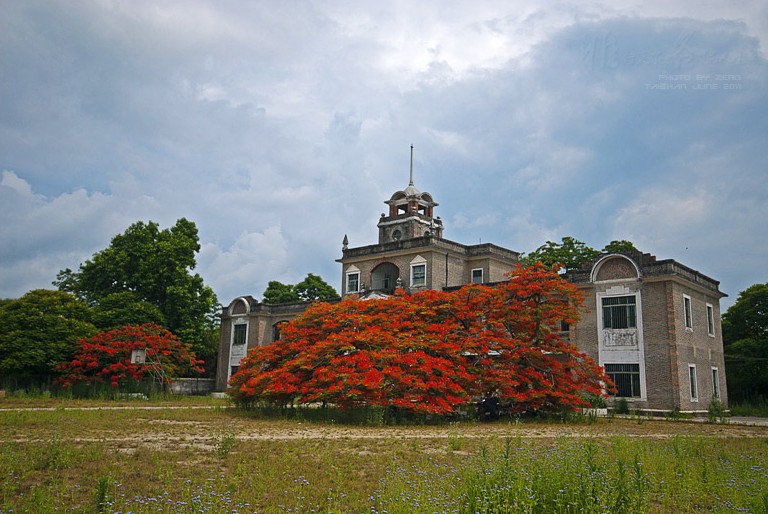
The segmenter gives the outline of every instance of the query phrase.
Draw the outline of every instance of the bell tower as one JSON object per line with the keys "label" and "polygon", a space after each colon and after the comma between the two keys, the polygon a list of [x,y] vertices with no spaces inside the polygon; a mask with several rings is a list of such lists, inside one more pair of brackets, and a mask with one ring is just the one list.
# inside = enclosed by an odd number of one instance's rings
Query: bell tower
{"label": "bell tower", "polygon": [[389,215],[383,213],[378,223],[379,233],[379,244],[423,237],[431,237],[442,239],[443,228],[441,219],[434,216],[434,207],[438,206],[429,193],[419,191],[414,185],[413,152],[413,145],[411,145],[410,170],[410,179],[408,187],[401,191],[395,192],[389,200],[385,202],[389,207]]}

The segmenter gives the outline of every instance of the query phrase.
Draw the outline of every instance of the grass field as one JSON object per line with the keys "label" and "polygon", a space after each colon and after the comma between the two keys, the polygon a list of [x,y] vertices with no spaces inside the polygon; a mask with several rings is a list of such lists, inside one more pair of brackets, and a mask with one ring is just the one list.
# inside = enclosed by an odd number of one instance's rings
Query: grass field
{"label": "grass field", "polygon": [[209,399],[189,399],[167,402],[70,402],[5,398],[0,401],[0,513],[21,512],[250,512],[401,513],[424,512],[496,513],[509,512],[768,512],[768,428],[645,419],[605,419],[577,422],[467,422],[432,425],[365,426],[262,418]]}

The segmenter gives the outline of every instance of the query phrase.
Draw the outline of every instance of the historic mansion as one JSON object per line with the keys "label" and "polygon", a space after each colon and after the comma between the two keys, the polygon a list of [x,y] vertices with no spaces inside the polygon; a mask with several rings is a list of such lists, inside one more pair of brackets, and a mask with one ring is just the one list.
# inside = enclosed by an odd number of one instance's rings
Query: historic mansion
{"label": "historic mansion", "polygon": [[[727,405],[723,347],[720,322],[720,299],[725,296],[719,289],[719,282],[671,259],[658,260],[652,255],[637,252],[602,255],[578,270],[568,272],[564,277],[583,291],[585,308],[580,321],[569,327],[566,336],[569,341],[600,364],[617,385],[616,397],[626,399],[630,408],[650,412],[680,411],[694,413],[704,413],[716,398]],[[386,203],[388,210],[378,221],[378,244],[350,248],[345,235],[340,259],[342,296],[354,294],[366,298],[384,297],[399,287],[409,290],[454,288],[469,283],[492,283],[502,281],[518,261],[519,253],[490,243],[466,245],[443,238],[443,221],[434,213],[438,204],[429,193],[420,191],[414,186],[412,158],[410,183],[404,190],[395,192]],[[271,344],[279,338],[280,325],[303,311],[306,303],[263,304],[248,295],[233,300],[222,312],[216,389],[223,390],[249,348]]]}

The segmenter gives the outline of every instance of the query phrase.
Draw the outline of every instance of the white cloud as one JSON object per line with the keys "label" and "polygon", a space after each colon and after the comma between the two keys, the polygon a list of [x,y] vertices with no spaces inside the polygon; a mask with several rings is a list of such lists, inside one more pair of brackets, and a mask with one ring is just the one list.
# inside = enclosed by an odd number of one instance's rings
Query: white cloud
{"label": "white cloud", "polygon": [[206,243],[202,245],[198,261],[198,272],[205,277],[215,277],[208,283],[216,291],[229,291],[231,297],[219,298],[220,302],[226,305],[235,296],[251,294],[259,299],[269,280],[290,281],[286,274],[289,270],[290,262],[287,246],[279,226],[272,226],[259,233],[242,232],[230,247],[223,248],[213,243]]}
{"label": "white cloud", "polygon": [[2,180],[0,180],[0,187],[6,187],[23,197],[32,197],[33,195],[31,185],[21,178],[17,176],[14,172],[5,170],[2,174]]}
{"label": "white cloud", "polygon": [[[153,220],[167,227],[182,215],[197,223],[203,245],[198,269],[225,303],[235,294],[260,294],[269,279],[293,282],[318,269],[335,286],[340,240],[346,232],[355,246],[373,243],[382,202],[408,182],[408,145],[416,145],[416,185],[436,196],[448,239],[472,243],[480,239],[527,251],[568,234],[599,248],[611,239],[632,239],[643,249],[693,265],[710,266],[710,255],[724,256],[708,272],[732,290],[765,279],[754,272],[766,258],[765,248],[755,237],[765,216],[764,142],[766,137],[768,70],[765,59],[767,7],[760,2],[704,4],[693,10],[684,2],[624,0],[603,5],[586,0],[539,5],[518,1],[440,2],[217,3],[201,0],[162,3],[85,1],[76,3],[31,1],[0,6],[0,53],[0,160],[1,180],[0,296],[23,294],[24,288],[46,287],[58,269],[75,266],[136,220]],[[740,92],[651,91],[645,88],[675,63],[693,73],[742,75]],[[690,59],[680,62],[680,47]]]}
{"label": "white cloud", "polygon": [[678,246],[692,240],[694,233],[696,239],[712,225],[714,198],[709,192],[701,188],[690,190],[672,190],[662,187],[652,187],[630,202],[628,206],[619,210],[613,223],[615,227],[614,233],[624,232],[629,239],[635,238],[638,245],[651,248],[670,247],[677,242]]}

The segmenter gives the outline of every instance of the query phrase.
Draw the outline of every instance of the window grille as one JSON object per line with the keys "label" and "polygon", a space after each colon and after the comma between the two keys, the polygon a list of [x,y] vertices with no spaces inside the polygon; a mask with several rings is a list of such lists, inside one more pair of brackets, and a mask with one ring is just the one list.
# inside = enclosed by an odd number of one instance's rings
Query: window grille
{"label": "window grille", "polygon": [[612,329],[617,329],[636,328],[636,300],[635,296],[624,296],[620,297],[608,297],[602,299],[603,321],[603,328]]}
{"label": "window grille", "polygon": [[605,371],[614,383],[617,390],[614,396],[621,397],[641,397],[640,382],[640,375],[639,364],[634,364],[627,363],[623,364],[605,364]]}
{"label": "window grille", "polygon": [[234,326],[233,345],[245,345],[246,341],[247,324],[235,324]]}

